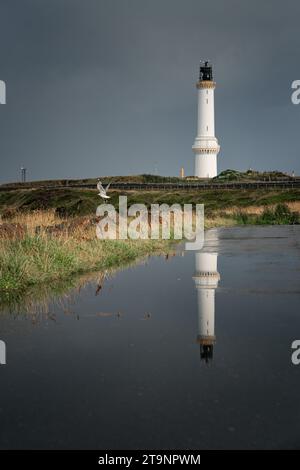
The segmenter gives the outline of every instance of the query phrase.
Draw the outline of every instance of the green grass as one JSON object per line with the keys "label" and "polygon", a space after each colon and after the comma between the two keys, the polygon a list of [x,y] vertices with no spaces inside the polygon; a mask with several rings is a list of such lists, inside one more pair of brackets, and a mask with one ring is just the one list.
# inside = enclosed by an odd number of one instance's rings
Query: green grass
{"label": "green grass", "polygon": [[237,223],[243,225],[294,225],[300,223],[300,218],[299,213],[291,211],[287,205],[280,203],[282,204],[277,204],[275,208],[266,208],[262,214],[258,215],[248,214],[241,212],[238,213],[233,216]]}
{"label": "green grass", "polygon": [[241,172],[236,170],[228,169],[223,171],[211,181],[225,182],[232,181],[262,181],[285,180],[292,180],[292,177],[282,172],[278,171],[272,171],[260,172],[253,170],[249,170],[245,172]]}
{"label": "green grass", "polygon": [[[242,208],[253,205],[263,206],[300,200],[300,189],[284,190],[252,189],[254,190],[217,190],[197,191],[193,190],[151,191],[110,191],[111,198],[109,202],[117,208],[119,195],[127,195],[128,199],[128,204],[139,203],[146,204],[148,208],[152,203],[166,203],[170,204],[177,203],[203,203],[207,214],[234,206]],[[0,213],[4,214],[8,211],[14,210],[23,211],[43,210],[54,208],[62,211],[67,216],[85,215],[94,214],[101,201],[95,190],[72,189],[60,188],[62,189],[40,189],[20,190],[0,192]]]}
{"label": "green grass", "polygon": [[35,236],[28,236],[21,240],[2,240],[0,244],[0,303],[7,301],[16,295],[21,296],[27,289],[43,284],[66,280],[72,276],[87,272],[111,268],[131,262],[146,255],[165,252],[170,250],[170,241],[140,240],[135,241],[107,240],[88,240],[79,242],[75,239],[51,238]]}

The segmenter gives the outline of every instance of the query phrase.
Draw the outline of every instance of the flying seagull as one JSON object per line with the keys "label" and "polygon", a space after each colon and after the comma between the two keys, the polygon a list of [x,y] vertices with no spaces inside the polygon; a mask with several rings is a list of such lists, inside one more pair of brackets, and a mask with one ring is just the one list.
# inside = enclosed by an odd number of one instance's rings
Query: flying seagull
{"label": "flying seagull", "polygon": [[111,183],[109,183],[106,187],[106,188],[103,187],[101,182],[100,179],[98,179],[97,188],[99,192],[100,193],[98,193],[101,198],[105,200],[108,199],[110,199],[110,196],[107,195],[107,192]]}

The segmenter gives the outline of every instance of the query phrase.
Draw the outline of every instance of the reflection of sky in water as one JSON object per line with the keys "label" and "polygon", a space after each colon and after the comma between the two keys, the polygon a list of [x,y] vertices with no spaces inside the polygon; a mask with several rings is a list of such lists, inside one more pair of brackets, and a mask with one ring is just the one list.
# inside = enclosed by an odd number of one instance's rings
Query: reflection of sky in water
{"label": "reflection of sky in water", "polygon": [[[0,320],[1,338],[7,342],[7,365],[0,368],[0,447],[15,447],[178,448],[244,448],[297,447],[300,428],[300,408],[298,404],[298,394],[300,367],[291,366],[291,341],[300,338],[299,294],[300,268],[299,248],[300,230],[296,227],[252,227],[210,231],[204,252],[217,255],[208,258],[207,265],[216,263],[220,279],[214,293],[214,313],[212,300],[199,302],[199,289],[195,289],[195,252],[187,252],[184,257],[152,258],[147,263],[121,271],[105,281],[99,293],[95,295],[97,283],[89,283],[76,294],[65,311],[53,304],[49,309],[57,320],[44,319],[33,325],[27,317],[2,315]],[[212,323],[214,314],[214,341],[213,359],[207,363],[200,360],[198,339],[202,332],[199,317],[207,306]],[[201,270],[206,271],[204,259],[200,261]]]}

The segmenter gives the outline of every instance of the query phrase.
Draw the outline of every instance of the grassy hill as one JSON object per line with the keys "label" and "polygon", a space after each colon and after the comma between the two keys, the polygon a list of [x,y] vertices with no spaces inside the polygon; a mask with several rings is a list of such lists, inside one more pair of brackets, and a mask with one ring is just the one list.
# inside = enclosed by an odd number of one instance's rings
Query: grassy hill
{"label": "grassy hill", "polygon": [[[154,203],[166,203],[170,204],[177,203],[204,203],[206,212],[211,214],[213,211],[226,209],[231,207],[244,208],[250,206],[264,206],[290,202],[300,201],[300,189],[286,190],[270,190],[264,189],[242,190],[231,190],[216,190],[198,191],[194,190],[186,191],[182,190],[160,191],[110,191],[111,199],[108,201],[117,207],[119,195],[127,195],[128,199],[128,204],[139,203],[143,203],[149,206]],[[0,215],[9,215],[10,212],[56,209],[58,213],[68,216],[72,216],[94,214],[97,207],[101,202],[96,190],[66,188],[56,189],[46,189],[38,188],[36,189],[18,189],[14,191],[4,191],[0,192]]]}
{"label": "grassy hill", "polygon": [[277,171],[260,172],[253,170],[249,170],[245,172],[241,172],[236,170],[228,169],[219,174],[217,177],[213,178],[212,182],[213,181],[221,182],[234,181],[244,182],[261,181],[267,181],[288,180],[292,180],[293,177],[284,173]]}
{"label": "grassy hill", "polygon": [[[267,181],[290,180],[294,179],[289,175],[278,171],[260,172],[253,170],[249,170],[245,172],[240,172],[236,170],[228,169],[221,172],[217,177],[210,179],[201,179],[190,176],[182,178],[171,176],[164,176],[148,174],[119,176],[99,176],[102,182],[106,184],[109,182],[121,183],[173,183],[195,181],[205,181],[209,183],[233,181],[249,182],[256,181]],[[84,179],[67,179],[47,180],[35,181],[23,183],[17,182],[1,185],[1,188],[28,189],[34,189],[47,186],[47,187],[56,186],[61,187],[89,185],[94,185],[96,186],[98,178],[88,178]]]}
{"label": "grassy hill", "polygon": [[146,174],[141,175],[115,176],[100,176],[96,178],[76,179],[67,179],[45,180],[35,181],[23,183],[19,182],[5,184],[0,186],[3,188],[13,188],[17,189],[26,188],[30,189],[37,188],[45,186],[56,186],[66,187],[70,185],[73,186],[92,185],[96,186],[98,178],[104,183],[106,184],[110,182],[150,183],[178,182],[183,180],[178,177],[167,177],[163,176]]}

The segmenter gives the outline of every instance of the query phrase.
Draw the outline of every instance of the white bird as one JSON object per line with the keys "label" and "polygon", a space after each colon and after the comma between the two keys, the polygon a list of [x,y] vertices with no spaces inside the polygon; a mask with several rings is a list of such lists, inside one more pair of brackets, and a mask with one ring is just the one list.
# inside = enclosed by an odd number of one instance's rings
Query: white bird
{"label": "white bird", "polygon": [[101,182],[99,178],[97,185],[97,188],[99,192],[99,196],[103,199],[110,199],[110,196],[107,195],[107,192],[109,188],[111,183],[109,183],[106,187],[106,188],[103,187]]}

